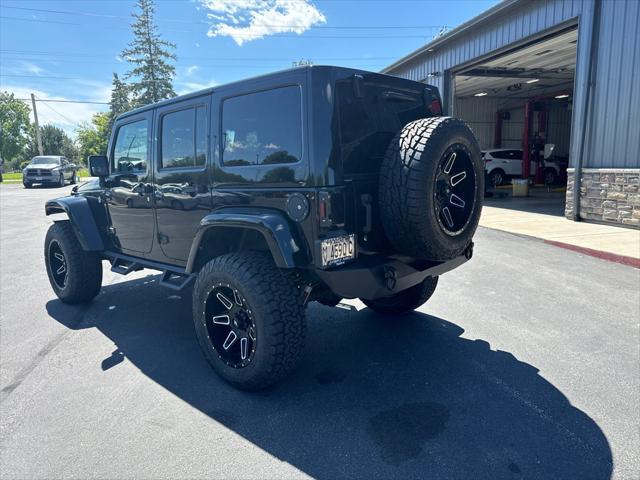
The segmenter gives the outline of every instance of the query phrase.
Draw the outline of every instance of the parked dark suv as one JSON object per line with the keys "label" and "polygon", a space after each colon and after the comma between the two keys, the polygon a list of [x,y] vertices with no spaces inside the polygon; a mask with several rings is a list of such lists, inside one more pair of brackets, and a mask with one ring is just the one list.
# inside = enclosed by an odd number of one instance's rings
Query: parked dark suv
{"label": "parked dark suv", "polygon": [[421,306],[433,293],[440,275],[470,260],[484,187],[480,151],[471,131],[462,121],[441,115],[439,91],[432,86],[375,73],[336,67],[305,67],[255,78],[171,99],[126,113],[116,120],[107,157],[89,157],[91,174],[100,178],[100,186],[46,203],[46,215],[62,213],[47,234],[44,252],[50,283],[61,301],[72,303],[88,302],[101,291],[102,259],[110,261],[112,271],[124,274],[145,268],[161,270],[163,285],[180,290],[193,281],[193,316],[197,337],[208,362],[227,382],[244,389],[259,389],[278,381],[292,369],[304,346],[306,304],[314,300],[333,307],[343,298],[359,298],[374,311],[395,316]]}

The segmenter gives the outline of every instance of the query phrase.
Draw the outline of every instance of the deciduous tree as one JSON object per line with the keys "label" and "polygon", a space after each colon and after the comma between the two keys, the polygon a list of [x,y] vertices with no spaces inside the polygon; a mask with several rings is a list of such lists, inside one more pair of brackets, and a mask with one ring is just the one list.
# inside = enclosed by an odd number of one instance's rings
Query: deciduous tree
{"label": "deciduous tree", "polygon": [[91,123],[86,123],[77,129],[77,141],[79,145],[80,156],[82,163],[86,163],[88,155],[105,155],[107,152],[110,128],[109,126],[111,117],[110,112],[94,113]]}
{"label": "deciduous tree", "polygon": [[[47,124],[40,127],[43,149],[45,155],[61,155],[66,157],[71,160],[78,161],[78,150],[72,139],[61,129],[49,124]],[[34,131],[32,135],[26,151],[26,157],[29,159],[40,154],[39,153]]]}
{"label": "deciduous tree", "polygon": [[0,92],[0,156],[6,164],[18,162],[24,157],[26,148],[29,142],[29,136],[31,128],[30,116],[30,109],[26,103],[15,98],[14,93],[4,92]]}

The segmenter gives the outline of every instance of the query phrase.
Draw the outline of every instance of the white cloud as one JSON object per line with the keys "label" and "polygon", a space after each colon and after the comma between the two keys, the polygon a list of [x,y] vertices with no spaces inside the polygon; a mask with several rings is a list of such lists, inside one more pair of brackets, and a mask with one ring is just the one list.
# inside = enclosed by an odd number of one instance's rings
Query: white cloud
{"label": "white cloud", "polygon": [[213,87],[220,84],[214,80],[210,80],[209,82],[185,81],[182,81],[176,80],[176,87],[177,85],[176,91],[178,95],[181,95]]}
{"label": "white cloud", "polygon": [[[79,124],[90,121],[94,113],[107,110],[108,106],[104,105],[75,103],[65,103],[53,102],[49,103],[41,102],[37,102],[37,106],[39,121],[40,125],[51,124],[63,129],[72,138],[76,138],[76,130]],[[8,85],[3,84],[0,88],[0,90],[12,92],[18,98],[29,99],[32,92],[37,99],[70,100],[77,100],[78,98],[70,98],[40,89],[33,89],[20,86]],[[110,92],[110,88],[105,85],[90,81],[78,81],[78,86],[93,87],[92,93],[97,97],[92,97],[91,100],[100,101],[108,101],[108,97],[104,94]],[[31,102],[28,100],[29,107],[31,108]]]}
{"label": "white cloud", "polygon": [[202,5],[210,12],[208,15],[211,25],[207,35],[211,37],[218,36],[229,36],[240,46],[244,43],[271,35],[287,32],[302,34],[312,26],[319,23],[325,23],[326,19],[322,12],[309,0],[266,0],[259,2],[252,0],[201,0]]}
{"label": "white cloud", "polygon": [[194,74],[200,67],[197,65],[190,65],[192,66],[188,66],[185,71],[185,76],[189,77],[190,76]]}
{"label": "white cloud", "polygon": [[44,72],[45,72],[45,70],[37,65],[29,62],[23,62],[23,68],[29,73],[35,75],[39,75]]}

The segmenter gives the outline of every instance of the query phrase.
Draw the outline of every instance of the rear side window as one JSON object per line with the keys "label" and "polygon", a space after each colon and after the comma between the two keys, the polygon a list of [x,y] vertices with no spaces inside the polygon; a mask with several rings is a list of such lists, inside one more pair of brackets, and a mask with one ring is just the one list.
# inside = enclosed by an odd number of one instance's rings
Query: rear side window
{"label": "rear side window", "polygon": [[227,166],[241,166],[296,163],[302,158],[301,92],[299,86],[288,86],[271,90],[253,93],[224,100],[222,107],[222,119],[223,163]]}
{"label": "rear side window", "polygon": [[118,172],[143,172],[147,170],[148,154],[148,129],[146,119],[123,125],[119,127],[115,144],[113,158],[114,166],[114,170]]}
{"label": "rear side window", "polygon": [[205,107],[195,107],[167,114],[162,117],[161,130],[162,139],[161,144],[161,160],[160,169],[199,167],[206,163],[206,133],[207,127]]}

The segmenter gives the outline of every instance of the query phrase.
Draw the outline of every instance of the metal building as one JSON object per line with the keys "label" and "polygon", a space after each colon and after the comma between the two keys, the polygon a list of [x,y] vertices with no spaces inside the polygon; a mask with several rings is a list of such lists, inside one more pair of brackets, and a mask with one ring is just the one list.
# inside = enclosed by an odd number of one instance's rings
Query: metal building
{"label": "metal building", "polygon": [[531,146],[534,138],[555,144],[555,156],[568,158],[565,216],[575,220],[584,219],[640,226],[640,195],[637,188],[640,168],[640,0],[505,0],[499,4],[387,67],[382,72],[432,84],[440,88],[446,113],[465,119],[470,124],[484,149],[499,148],[522,148],[522,176],[529,177],[531,165]]}

